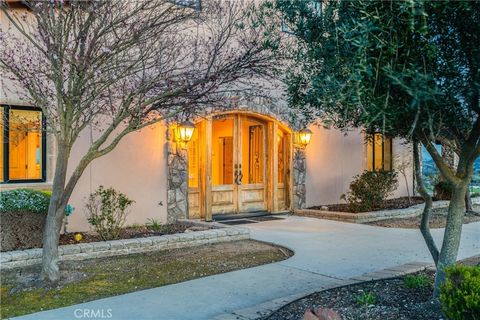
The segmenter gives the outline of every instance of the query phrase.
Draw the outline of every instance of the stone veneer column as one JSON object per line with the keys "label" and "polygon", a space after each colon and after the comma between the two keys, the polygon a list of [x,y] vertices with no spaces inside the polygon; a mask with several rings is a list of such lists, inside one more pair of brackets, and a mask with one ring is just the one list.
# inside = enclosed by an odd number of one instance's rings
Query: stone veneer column
{"label": "stone veneer column", "polygon": [[167,188],[168,192],[167,199],[167,222],[172,223],[180,219],[186,219],[188,215],[188,155],[187,150],[179,147],[171,138],[169,133],[167,137],[168,151],[167,159],[168,175]]}
{"label": "stone veneer column", "polygon": [[305,184],[306,178],[306,161],[305,150],[301,148],[295,146],[293,156],[293,209],[301,209],[305,207],[306,203],[306,188]]}

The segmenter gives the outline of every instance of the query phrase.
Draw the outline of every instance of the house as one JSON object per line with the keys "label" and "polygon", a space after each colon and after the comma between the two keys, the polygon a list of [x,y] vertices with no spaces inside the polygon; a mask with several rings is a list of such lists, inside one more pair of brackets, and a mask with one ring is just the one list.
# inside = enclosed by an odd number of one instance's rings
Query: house
{"label": "house", "polygon": [[[114,150],[90,164],[76,186],[69,203],[76,209],[69,219],[69,230],[83,231],[89,228],[84,210],[86,197],[100,185],[117,189],[136,202],[126,222],[143,224],[150,218],[166,223],[182,219],[200,219],[210,221],[224,215],[241,215],[262,212],[273,214],[291,212],[296,209],[323,204],[339,203],[341,195],[346,193],[353,177],[365,170],[391,170],[404,161],[411,163],[411,149],[400,141],[375,133],[372,139],[366,139],[365,133],[355,128],[346,133],[314,125],[304,128],[288,115],[285,103],[264,99],[250,99],[246,96],[232,107],[219,111],[209,111],[184,123],[158,123],[126,136]],[[24,188],[51,189],[56,159],[56,143],[54,138],[45,132],[45,120],[40,109],[21,100],[7,79],[2,79],[0,138],[0,173],[1,189]],[[74,146],[71,155],[71,166],[75,165],[98,132],[86,127]],[[413,172],[409,170],[406,184],[400,183],[394,196],[406,196],[406,185],[413,186]],[[2,25],[6,21],[2,15]]]}

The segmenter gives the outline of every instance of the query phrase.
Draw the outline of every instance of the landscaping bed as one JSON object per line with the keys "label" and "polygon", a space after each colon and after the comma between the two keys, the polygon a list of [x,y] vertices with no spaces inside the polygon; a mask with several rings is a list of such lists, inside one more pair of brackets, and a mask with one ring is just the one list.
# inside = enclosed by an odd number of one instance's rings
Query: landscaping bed
{"label": "landscaping bed", "polygon": [[[302,216],[355,223],[370,223],[381,226],[383,222],[388,225],[390,221],[407,219],[412,219],[410,224],[417,228],[416,219],[422,215],[424,207],[424,203],[418,203],[405,208],[389,209],[365,212],[345,212],[328,210],[324,207],[319,209],[299,209],[295,210],[295,215]],[[447,210],[450,201],[442,200],[432,202],[432,210]],[[474,209],[478,211],[480,208],[480,198],[472,198]],[[477,220],[474,214],[468,214],[465,222],[472,222]],[[395,228],[395,222],[391,225]],[[401,204],[405,202],[397,202]]]}
{"label": "landscaping bed", "polygon": [[[420,225],[421,221],[421,216],[414,216],[416,217],[402,218],[394,218],[390,219],[371,222],[367,222],[366,224],[370,225],[393,228],[399,228],[418,229]],[[430,219],[430,228],[444,228],[446,225],[446,221],[448,210],[447,208],[439,208],[437,209],[433,209]],[[464,225],[472,222],[480,221],[480,214],[466,213],[464,217]],[[480,212],[480,206],[474,206],[474,209],[478,212]]]}
{"label": "landscaping bed", "polygon": [[[430,271],[424,271],[392,279],[367,282],[318,292],[290,303],[269,316],[267,319],[276,320],[296,320],[303,319],[303,315],[306,309],[327,308],[335,310],[343,320],[358,320],[362,319],[375,320],[427,320],[444,319],[439,303],[432,300],[434,272]],[[466,260],[462,263],[470,265],[480,266],[480,256]]]}
{"label": "landscaping bed", "polygon": [[[368,211],[368,212],[373,211],[400,209],[408,208],[408,207],[419,204],[424,203],[423,198],[419,197],[411,197],[410,200],[406,197],[398,197],[400,198],[388,199],[382,202],[381,205],[375,207]],[[307,209],[320,210],[325,210],[339,212],[348,212],[352,213],[363,212],[367,212],[367,211],[356,210],[352,211],[352,209],[350,205],[346,203],[340,204],[333,204],[313,206]]]}
{"label": "landscaping bed", "polygon": [[38,278],[40,270],[38,265],[1,271],[2,281],[1,295],[2,305],[2,317],[6,318],[70,305],[106,297],[180,282],[207,276],[256,266],[286,259],[291,256],[292,252],[284,248],[260,242],[249,240],[245,240],[203,246],[120,256],[79,261],[60,261],[61,277],[59,285],[53,288],[44,288]]}
{"label": "landscaping bed", "polygon": [[[209,230],[205,227],[193,226],[185,224],[177,223],[175,224],[169,224],[152,227],[147,225],[143,226],[132,226],[123,228],[120,232],[118,239],[122,239],[143,238],[153,236],[157,236],[180,233],[184,233],[186,231],[194,231]],[[74,238],[75,233],[62,234],[60,237],[59,244],[61,245],[81,243],[86,243],[102,241],[104,240],[97,234],[93,232],[82,232],[82,240],[78,243]]]}
{"label": "landscaping bed", "polygon": [[[4,214],[2,216],[2,227],[0,231],[1,237],[1,251],[21,250],[35,248],[42,248],[42,243],[43,225],[44,219],[41,215],[33,213],[17,214]],[[154,227],[147,225],[143,225],[125,227],[121,229],[118,239],[131,239],[182,233],[190,231],[195,231],[208,230],[207,226],[195,226],[179,223],[173,224],[159,225]],[[82,238],[79,242],[74,239],[75,233],[61,234],[59,240],[60,245],[97,242],[104,240],[93,231],[81,233]],[[5,222],[5,217],[10,217],[18,219],[24,219],[25,223],[22,228],[20,223],[8,224],[9,218]],[[40,224],[36,225],[33,222],[37,221]]]}

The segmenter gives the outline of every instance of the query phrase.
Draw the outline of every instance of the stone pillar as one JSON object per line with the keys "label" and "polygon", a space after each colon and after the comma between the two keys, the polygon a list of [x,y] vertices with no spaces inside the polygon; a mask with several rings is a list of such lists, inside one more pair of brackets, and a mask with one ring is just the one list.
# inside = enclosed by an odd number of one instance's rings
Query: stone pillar
{"label": "stone pillar", "polygon": [[306,202],[306,188],[305,184],[306,178],[306,161],[305,150],[298,147],[294,147],[293,158],[293,209],[300,209],[305,208]]}
{"label": "stone pillar", "polygon": [[168,175],[167,188],[168,192],[167,201],[167,223],[173,223],[179,219],[186,219],[188,216],[188,168],[188,154],[186,149],[180,148],[176,142],[172,141],[171,137],[167,137],[168,149],[167,163],[168,169]]}

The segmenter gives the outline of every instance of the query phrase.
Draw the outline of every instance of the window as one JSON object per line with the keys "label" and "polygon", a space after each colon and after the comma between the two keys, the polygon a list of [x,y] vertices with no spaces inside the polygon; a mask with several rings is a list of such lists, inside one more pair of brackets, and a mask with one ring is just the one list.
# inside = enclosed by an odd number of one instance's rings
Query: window
{"label": "window", "polygon": [[370,171],[381,171],[379,170],[392,171],[392,139],[383,135],[382,133],[376,133],[367,135],[366,141],[367,161],[367,170]]}
{"label": "window", "polygon": [[45,121],[39,108],[25,107],[9,106],[1,105],[0,110],[1,119],[0,126],[0,164],[0,182],[37,182],[45,180],[45,152],[46,140],[45,129]]}
{"label": "window", "polygon": [[201,11],[202,9],[202,7],[201,0],[170,0],[170,2],[176,5],[193,9],[197,11]]}

